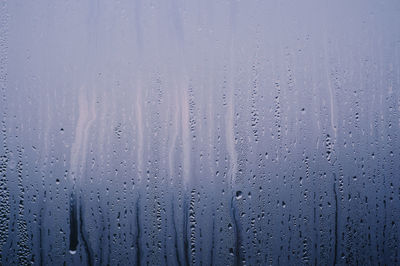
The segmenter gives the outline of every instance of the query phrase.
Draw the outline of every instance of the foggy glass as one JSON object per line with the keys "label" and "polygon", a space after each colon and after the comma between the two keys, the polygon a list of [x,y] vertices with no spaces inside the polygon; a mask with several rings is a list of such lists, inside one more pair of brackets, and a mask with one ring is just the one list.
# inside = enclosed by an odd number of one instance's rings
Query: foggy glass
{"label": "foggy glass", "polygon": [[54,1],[0,0],[0,265],[400,265],[400,2],[396,0],[333,1],[243,0],[169,0],[161,1],[129,0],[72,0]]}

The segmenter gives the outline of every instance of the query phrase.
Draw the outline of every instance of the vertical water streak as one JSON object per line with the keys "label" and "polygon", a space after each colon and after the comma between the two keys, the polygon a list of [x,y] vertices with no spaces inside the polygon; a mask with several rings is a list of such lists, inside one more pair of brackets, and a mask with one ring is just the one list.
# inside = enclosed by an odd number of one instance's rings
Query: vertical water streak
{"label": "vertical water streak", "polygon": [[89,103],[87,91],[87,87],[81,87],[79,91],[78,102],[79,113],[78,114],[78,119],[75,130],[75,138],[71,148],[70,169],[69,173],[70,173],[72,185],[72,190],[70,196],[70,244],[69,246],[71,254],[75,254],[79,240],[79,220],[84,218],[79,217],[80,204],[78,200],[82,197],[79,195],[80,187],[86,167],[86,156],[89,134],[89,130],[93,122],[96,118],[95,102],[95,98],[92,90],[91,97],[91,102]]}

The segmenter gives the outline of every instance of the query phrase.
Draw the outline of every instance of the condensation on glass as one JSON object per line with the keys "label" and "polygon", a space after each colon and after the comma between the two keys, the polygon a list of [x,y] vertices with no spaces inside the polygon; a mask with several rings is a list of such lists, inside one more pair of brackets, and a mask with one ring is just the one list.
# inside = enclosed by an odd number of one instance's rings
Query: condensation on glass
{"label": "condensation on glass", "polygon": [[1,114],[0,157],[0,265],[365,265],[399,265],[400,221],[400,5],[398,1],[286,1],[193,0],[142,1],[68,0],[12,1],[0,0],[0,110]]}

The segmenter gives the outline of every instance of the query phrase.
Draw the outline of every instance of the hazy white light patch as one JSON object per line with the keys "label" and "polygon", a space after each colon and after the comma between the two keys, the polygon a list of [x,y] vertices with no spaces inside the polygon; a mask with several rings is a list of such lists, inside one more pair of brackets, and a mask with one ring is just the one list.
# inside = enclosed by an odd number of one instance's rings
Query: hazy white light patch
{"label": "hazy white light patch", "polygon": [[180,106],[181,124],[182,137],[183,155],[183,180],[186,185],[189,181],[191,173],[191,165],[190,161],[191,153],[191,145],[192,139],[190,133],[190,127],[189,118],[190,114],[189,105],[189,100],[187,88],[181,85],[180,91],[181,89],[181,94],[180,101],[176,104]]}
{"label": "hazy white light patch", "polygon": [[142,90],[143,90],[141,82],[137,82],[137,89],[135,105],[136,120],[137,132],[137,161],[138,177],[140,181],[144,177],[142,176],[143,172],[143,159],[144,155],[143,151],[144,143],[144,129],[143,114],[143,110],[142,112],[143,107]]}
{"label": "hazy white light patch", "polygon": [[[235,124],[234,119],[235,115],[234,106],[234,92],[233,88],[229,94],[228,93],[227,105],[228,111],[227,109],[226,116],[226,125],[225,129],[226,137],[226,143],[228,151],[229,157],[229,164],[230,162],[229,173],[228,175],[231,179],[231,185],[235,185],[234,184],[236,180],[237,168],[237,153],[235,147]],[[228,85],[232,86],[232,84]]]}
{"label": "hazy white light patch", "polygon": [[175,161],[175,157],[176,145],[179,134],[179,117],[181,110],[181,106],[175,103],[179,103],[178,92],[176,86],[174,86],[170,97],[169,112],[173,117],[173,119],[171,119],[171,129],[169,132],[169,141],[168,139],[169,147],[168,156],[169,166],[169,170],[170,182],[172,183],[174,180],[174,176],[175,172],[174,169]]}
{"label": "hazy white light patch", "polygon": [[79,91],[78,106],[78,119],[76,124],[74,137],[74,141],[71,147],[70,170],[70,174],[75,187],[77,180],[81,178],[82,170],[86,156],[84,149],[86,145],[85,140],[87,139],[87,135],[89,116],[89,108],[87,96],[86,92],[86,88],[82,87]]}

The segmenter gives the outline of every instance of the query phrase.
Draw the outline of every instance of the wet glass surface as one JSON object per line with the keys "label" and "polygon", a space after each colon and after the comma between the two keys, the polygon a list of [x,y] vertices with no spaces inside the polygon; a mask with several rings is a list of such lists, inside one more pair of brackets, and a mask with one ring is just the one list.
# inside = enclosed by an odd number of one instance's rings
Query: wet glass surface
{"label": "wet glass surface", "polygon": [[0,265],[370,265],[399,265],[400,207],[400,1],[254,1],[190,1],[176,0],[156,1],[124,0],[12,1],[0,0]]}

